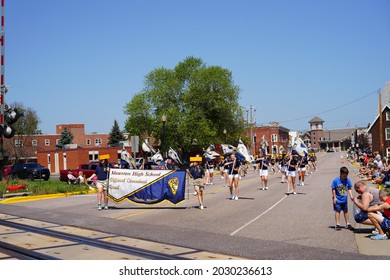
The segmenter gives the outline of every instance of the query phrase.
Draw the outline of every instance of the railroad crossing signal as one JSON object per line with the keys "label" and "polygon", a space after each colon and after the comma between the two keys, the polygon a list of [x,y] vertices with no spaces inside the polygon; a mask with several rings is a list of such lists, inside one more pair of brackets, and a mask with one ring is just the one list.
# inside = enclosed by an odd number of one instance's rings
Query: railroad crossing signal
{"label": "railroad crossing signal", "polygon": [[24,115],[24,114],[17,109],[15,108],[16,109],[7,108],[5,111],[4,115],[4,119],[6,124],[2,124],[0,127],[0,137],[3,136],[8,139],[13,137],[15,135],[16,129],[12,126],[20,117]]}

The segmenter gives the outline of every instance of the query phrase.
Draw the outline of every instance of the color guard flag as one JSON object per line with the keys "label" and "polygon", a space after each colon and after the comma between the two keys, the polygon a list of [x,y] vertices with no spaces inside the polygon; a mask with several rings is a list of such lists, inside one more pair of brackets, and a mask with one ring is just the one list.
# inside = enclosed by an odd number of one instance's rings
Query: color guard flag
{"label": "color guard flag", "polygon": [[124,169],[110,169],[108,193],[109,196],[114,202],[119,203],[127,199],[128,199],[135,203],[154,204],[167,200],[174,204],[176,204],[184,200],[185,196],[185,192],[186,172],[182,170],[146,170]]}

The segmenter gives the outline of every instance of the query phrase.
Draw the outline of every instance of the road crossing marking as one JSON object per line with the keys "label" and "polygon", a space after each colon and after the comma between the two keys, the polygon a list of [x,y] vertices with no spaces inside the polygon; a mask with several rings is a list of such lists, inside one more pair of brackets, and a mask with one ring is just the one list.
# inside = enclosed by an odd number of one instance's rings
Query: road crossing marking
{"label": "road crossing marking", "polygon": [[233,232],[228,235],[233,236],[237,233],[251,224],[260,218],[271,210],[275,207],[287,197],[287,195],[285,195],[285,196],[269,208],[265,211],[259,215],[258,216],[247,223]]}

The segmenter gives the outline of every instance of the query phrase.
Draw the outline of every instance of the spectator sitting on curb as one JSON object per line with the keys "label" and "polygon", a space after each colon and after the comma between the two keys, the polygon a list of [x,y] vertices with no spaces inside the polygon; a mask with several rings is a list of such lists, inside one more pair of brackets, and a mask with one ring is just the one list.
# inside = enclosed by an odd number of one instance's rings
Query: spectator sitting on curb
{"label": "spectator sitting on curb", "polygon": [[389,190],[385,188],[380,190],[379,194],[380,200],[384,202],[377,206],[373,206],[368,209],[368,217],[372,223],[376,227],[378,234],[369,237],[374,240],[387,240],[388,238],[386,232],[390,232],[390,203]]}
{"label": "spectator sitting on curb", "polygon": [[383,184],[385,188],[389,188],[390,186],[389,170],[387,170],[384,172],[384,176],[382,180],[381,184]]}
{"label": "spectator sitting on curb", "polygon": [[71,185],[73,185],[77,183],[77,179],[72,173],[71,169],[68,169],[68,176],[67,174],[68,183]]}
{"label": "spectator sitting on curb", "polygon": [[83,171],[79,171],[77,179],[78,184],[84,184],[85,182],[85,177]]}
{"label": "spectator sitting on curb", "polygon": [[354,218],[357,223],[368,225],[372,225],[372,222],[368,218],[368,211],[367,213],[368,208],[375,205],[379,205],[381,202],[379,196],[379,191],[376,187],[370,186],[366,186],[363,181],[359,181],[354,184],[354,189],[359,195],[356,197],[351,197],[351,199],[354,204]]}

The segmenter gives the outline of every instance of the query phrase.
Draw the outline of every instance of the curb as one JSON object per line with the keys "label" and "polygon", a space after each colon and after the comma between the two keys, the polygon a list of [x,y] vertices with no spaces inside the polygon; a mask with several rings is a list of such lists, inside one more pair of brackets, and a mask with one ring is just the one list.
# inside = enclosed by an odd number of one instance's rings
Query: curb
{"label": "curb", "polygon": [[96,193],[96,190],[89,190],[86,192],[79,192],[65,193],[49,194],[45,195],[27,196],[23,196],[7,198],[0,201],[0,204],[5,204],[18,203],[30,201],[41,200],[57,198],[65,197],[84,194]]}

